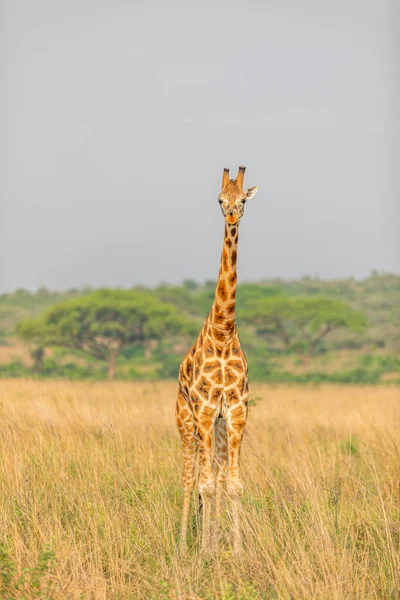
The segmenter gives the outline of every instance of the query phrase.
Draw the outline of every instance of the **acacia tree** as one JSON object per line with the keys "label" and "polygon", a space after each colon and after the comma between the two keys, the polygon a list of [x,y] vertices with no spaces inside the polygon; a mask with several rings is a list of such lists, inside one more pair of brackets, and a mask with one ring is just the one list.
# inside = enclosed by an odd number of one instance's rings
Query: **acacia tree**
{"label": "acacia tree", "polygon": [[163,336],[192,332],[192,323],[172,306],[161,302],[149,292],[140,290],[119,290],[103,289],[82,297],[71,299],[51,307],[38,319],[29,319],[19,324],[17,331],[26,340],[41,341],[43,346],[56,346],[83,351],[107,363],[109,380],[114,378],[117,358],[124,347],[137,344],[145,345],[153,341],[159,341]]}
{"label": "acacia tree", "polygon": [[271,336],[279,339],[286,351],[295,351],[303,362],[307,362],[314,353],[322,339],[337,328],[344,328],[356,331],[362,331],[366,326],[366,318],[358,311],[354,310],[345,303],[331,298],[319,297],[310,298],[278,296],[251,301],[241,315],[243,321],[256,327],[257,333],[262,336]]}

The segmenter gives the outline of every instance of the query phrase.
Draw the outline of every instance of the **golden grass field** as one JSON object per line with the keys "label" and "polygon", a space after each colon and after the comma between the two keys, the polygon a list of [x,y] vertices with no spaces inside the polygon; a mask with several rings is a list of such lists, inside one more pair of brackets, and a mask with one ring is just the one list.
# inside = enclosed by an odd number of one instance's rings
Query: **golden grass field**
{"label": "golden grass field", "polygon": [[175,384],[79,383],[0,381],[0,570],[2,598],[157,599],[251,600],[260,599],[399,599],[400,477],[400,389],[385,387],[289,387],[251,386],[253,400],[242,450],[242,472],[246,488],[243,498],[244,554],[239,559],[232,556],[230,517],[225,511],[220,553],[204,558],[198,551],[198,525],[195,511],[191,511],[189,556],[179,557],[177,543],[182,500],[180,444],[174,422]]}

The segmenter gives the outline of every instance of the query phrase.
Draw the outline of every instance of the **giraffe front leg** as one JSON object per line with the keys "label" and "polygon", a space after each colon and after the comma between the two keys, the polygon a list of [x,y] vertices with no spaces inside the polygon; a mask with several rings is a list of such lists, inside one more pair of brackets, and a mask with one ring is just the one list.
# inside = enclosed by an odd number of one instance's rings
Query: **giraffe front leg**
{"label": "giraffe front leg", "polygon": [[242,404],[233,409],[229,415],[228,438],[229,455],[227,485],[227,494],[230,500],[232,512],[234,544],[234,553],[239,555],[242,551],[242,536],[240,520],[241,508],[241,498],[243,490],[243,485],[240,478],[239,467],[240,449],[247,416],[247,404]]}
{"label": "giraffe front leg", "polygon": [[215,452],[213,465],[213,469],[216,479],[215,512],[215,527],[213,541],[214,548],[218,549],[220,534],[220,523],[223,488],[226,476],[226,470],[228,462],[228,447],[227,428],[226,419],[220,418],[216,420],[215,429]]}
{"label": "giraffe front leg", "polygon": [[215,494],[215,477],[212,468],[211,450],[212,440],[212,418],[204,420],[198,424],[197,432],[199,443],[199,466],[200,470],[199,483],[199,490],[202,501],[202,512],[203,516],[202,531],[202,550],[208,553],[211,549],[211,501]]}
{"label": "giraffe front leg", "polygon": [[184,490],[184,498],[181,524],[180,547],[182,553],[187,552],[187,538],[188,520],[191,496],[194,488],[195,480],[194,475],[196,456],[196,446],[194,422],[193,415],[189,408],[185,397],[183,393],[179,390],[176,408],[176,420],[181,439],[182,445],[184,464],[184,469],[182,479]]}

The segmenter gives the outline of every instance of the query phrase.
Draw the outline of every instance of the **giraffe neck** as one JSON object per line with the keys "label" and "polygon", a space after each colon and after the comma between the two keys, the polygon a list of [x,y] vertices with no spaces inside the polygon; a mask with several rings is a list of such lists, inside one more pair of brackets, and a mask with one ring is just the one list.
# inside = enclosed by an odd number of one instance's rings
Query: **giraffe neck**
{"label": "giraffe neck", "polygon": [[211,335],[217,343],[222,343],[230,341],[236,332],[235,314],[236,298],[237,274],[237,256],[238,234],[238,224],[233,225],[225,224],[225,231],[220,266],[219,275],[213,304],[209,315],[210,331]]}

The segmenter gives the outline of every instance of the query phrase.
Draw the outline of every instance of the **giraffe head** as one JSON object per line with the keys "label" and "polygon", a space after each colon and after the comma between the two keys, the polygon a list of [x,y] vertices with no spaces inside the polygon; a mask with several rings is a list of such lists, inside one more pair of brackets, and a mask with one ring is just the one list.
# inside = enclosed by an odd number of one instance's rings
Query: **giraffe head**
{"label": "giraffe head", "polygon": [[246,167],[240,166],[236,179],[229,179],[229,169],[225,168],[223,172],[222,185],[222,190],[218,198],[218,201],[221,207],[223,216],[228,224],[232,225],[237,223],[243,215],[245,202],[254,196],[258,190],[257,186],[249,188],[245,191],[243,189],[243,180]]}

